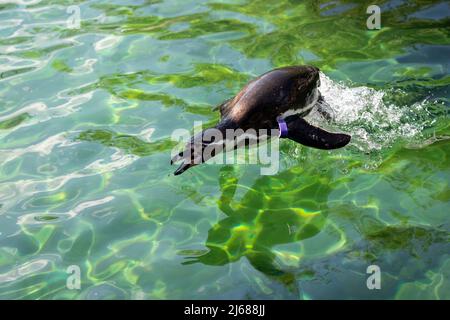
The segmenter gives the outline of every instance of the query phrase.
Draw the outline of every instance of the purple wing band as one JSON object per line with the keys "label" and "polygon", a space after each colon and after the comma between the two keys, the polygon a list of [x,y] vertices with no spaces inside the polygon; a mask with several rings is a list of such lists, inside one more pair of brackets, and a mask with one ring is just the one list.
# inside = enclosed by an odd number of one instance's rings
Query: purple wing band
{"label": "purple wing band", "polygon": [[288,128],[286,123],[284,119],[280,118],[277,119],[277,120],[279,127],[279,138],[286,138],[288,135]]}

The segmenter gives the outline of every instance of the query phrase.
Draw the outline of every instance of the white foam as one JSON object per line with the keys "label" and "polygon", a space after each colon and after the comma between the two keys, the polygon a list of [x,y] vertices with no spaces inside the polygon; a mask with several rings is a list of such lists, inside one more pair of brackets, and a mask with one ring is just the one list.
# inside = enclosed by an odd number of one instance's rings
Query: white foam
{"label": "white foam", "polygon": [[[320,77],[321,81],[321,86],[319,89],[324,97],[325,101],[329,104],[335,117],[335,121],[338,126],[352,135],[352,144],[356,146],[363,151],[380,150],[391,145],[398,139],[410,139],[419,134],[422,130],[425,124],[424,122],[416,121],[410,115],[416,112],[423,112],[423,104],[426,102],[417,103],[411,106],[398,106],[391,104],[387,104],[382,100],[386,93],[384,91],[362,86],[358,87],[349,87],[343,84],[334,82],[328,77],[321,73]],[[316,111],[312,117],[316,118],[317,114]]]}

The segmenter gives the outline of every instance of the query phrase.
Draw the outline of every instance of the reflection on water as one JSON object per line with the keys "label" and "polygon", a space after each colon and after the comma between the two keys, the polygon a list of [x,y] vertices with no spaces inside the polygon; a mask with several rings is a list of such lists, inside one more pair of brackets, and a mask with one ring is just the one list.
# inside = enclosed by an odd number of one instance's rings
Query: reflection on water
{"label": "reflection on water", "polygon": [[[381,1],[382,30],[366,30],[366,8],[372,1],[236,1],[232,0],[80,1],[81,29],[69,29],[67,8],[73,1],[3,1],[0,5],[0,97],[0,299],[41,299],[70,298],[90,299],[245,298],[251,299],[398,298],[449,299],[449,204],[450,158],[448,4],[443,1]],[[220,117],[213,107],[235,94],[249,79],[275,67],[306,63],[321,67],[322,93],[335,113],[335,121],[328,123],[317,114],[311,114],[308,120],[333,130],[350,132],[354,138],[348,148],[326,152],[305,148],[287,140],[281,144],[280,172],[272,176],[260,176],[259,166],[203,165],[174,178],[169,162],[171,149],[176,145],[169,137],[175,128],[191,129],[194,121],[213,123]],[[372,263],[381,266],[382,291],[366,289],[366,267]],[[66,289],[67,268],[71,265],[81,267],[81,290]]]}
{"label": "reflection on water", "polygon": [[[285,172],[270,178],[264,177],[257,180],[253,186],[249,187],[239,186],[235,178],[225,168],[221,186],[222,194],[218,206],[228,217],[214,225],[208,234],[207,245],[209,252],[200,256],[195,260],[210,265],[221,265],[239,260],[243,256],[247,257],[251,264],[258,270],[269,275],[279,275],[280,271],[275,264],[276,255],[270,250],[276,245],[295,242],[312,237],[318,233],[325,223],[325,219],[321,214],[320,208],[327,196],[330,188],[326,183],[325,177],[319,181],[293,191],[292,183],[297,181],[289,177],[289,173]],[[246,193],[239,202],[233,204],[233,197],[238,187],[246,189]],[[285,180],[287,177],[291,183],[279,185],[279,180]],[[311,198],[311,195],[316,195],[316,202],[301,200]],[[278,190],[270,196],[264,192]],[[297,252],[301,256],[302,252]]]}

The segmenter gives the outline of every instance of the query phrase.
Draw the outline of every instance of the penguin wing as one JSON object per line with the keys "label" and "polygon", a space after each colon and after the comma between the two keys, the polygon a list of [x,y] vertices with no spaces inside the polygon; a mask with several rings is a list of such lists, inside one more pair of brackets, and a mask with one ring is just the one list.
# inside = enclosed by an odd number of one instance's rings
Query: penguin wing
{"label": "penguin wing", "polygon": [[351,136],[343,133],[332,133],[312,125],[302,118],[296,115],[285,118],[288,129],[287,138],[309,147],[327,150],[335,149],[343,147],[349,143],[351,139]]}

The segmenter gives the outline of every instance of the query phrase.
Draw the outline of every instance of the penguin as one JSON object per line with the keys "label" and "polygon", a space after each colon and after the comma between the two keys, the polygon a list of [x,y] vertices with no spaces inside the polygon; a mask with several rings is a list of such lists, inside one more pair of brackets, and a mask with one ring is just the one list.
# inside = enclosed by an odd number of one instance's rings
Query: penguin
{"label": "penguin", "polygon": [[320,71],[318,67],[305,65],[278,68],[265,73],[249,82],[232,98],[225,101],[217,107],[220,113],[220,122],[212,128],[205,129],[200,133],[192,137],[183,150],[172,158],[171,164],[179,161],[183,161],[174,174],[178,175],[190,168],[206,161],[223,151],[230,149],[228,145],[232,145],[234,149],[241,146],[237,142],[218,138],[217,132],[225,138],[227,130],[245,130],[253,129],[257,132],[252,142],[246,141],[246,145],[257,143],[261,137],[258,133],[278,129],[278,137],[292,140],[309,147],[326,150],[341,148],[347,145],[351,141],[351,136],[343,133],[332,133],[310,124],[303,118],[315,108],[328,119],[331,119],[324,108],[324,99],[319,90],[320,82]]}

